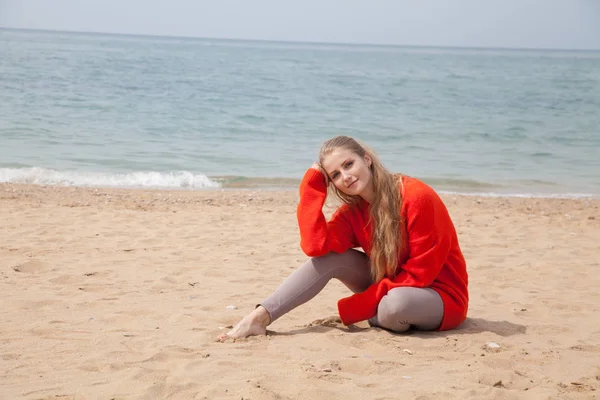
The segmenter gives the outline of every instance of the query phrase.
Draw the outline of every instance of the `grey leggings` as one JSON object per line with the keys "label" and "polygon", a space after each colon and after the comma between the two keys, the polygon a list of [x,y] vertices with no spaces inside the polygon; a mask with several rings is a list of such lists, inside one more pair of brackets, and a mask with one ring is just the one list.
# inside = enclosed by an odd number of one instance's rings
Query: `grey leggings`
{"label": "grey leggings", "polygon": [[[293,309],[311,299],[319,293],[332,278],[336,278],[355,293],[364,291],[373,283],[370,274],[367,256],[362,252],[355,250],[349,250],[341,254],[333,253],[320,257],[311,258],[290,275],[269,297],[260,304],[269,312],[272,322]],[[421,330],[435,330],[440,326],[443,316],[443,301],[437,292],[430,288],[399,287],[391,290],[383,297],[378,306],[377,315],[369,320],[369,324],[402,333],[412,327]]]}

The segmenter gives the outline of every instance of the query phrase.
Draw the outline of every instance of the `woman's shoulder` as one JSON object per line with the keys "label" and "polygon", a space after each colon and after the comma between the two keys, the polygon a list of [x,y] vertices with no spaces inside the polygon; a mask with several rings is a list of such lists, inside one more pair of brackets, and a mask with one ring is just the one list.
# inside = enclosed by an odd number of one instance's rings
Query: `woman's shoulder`
{"label": "woman's shoulder", "polygon": [[417,178],[407,175],[401,175],[401,182],[405,189],[410,189],[410,191],[407,191],[406,195],[412,195],[416,193],[423,192],[427,192],[434,191],[433,188],[421,180]]}
{"label": "woman's shoulder", "polygon": [[401,188],[404,208],[408,208],[412,206],[420,206],[426,204],[438,203],[441,199],[435,190],[430,186],[421,180],[404,174],[401,178],[402,187]]}

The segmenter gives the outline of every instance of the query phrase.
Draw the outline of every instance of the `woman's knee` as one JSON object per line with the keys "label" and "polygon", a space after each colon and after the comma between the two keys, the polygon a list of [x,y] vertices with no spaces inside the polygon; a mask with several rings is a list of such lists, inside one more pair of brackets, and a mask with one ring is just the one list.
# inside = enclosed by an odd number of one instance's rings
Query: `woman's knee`
{"label": "woman's knee", "polygon": [[363,253],[352,249],[342,253],[331,252],[323,256],[315,257],[310,258],[307,262],[313,265],[317,269],[321,271],[332,271],[342,269],[363,269],[368,264],[368,260],[365,254]]}
{"label": "woman's knee", "polygon": [[360,251],[354,249],[350,249],[342,253],[330,252],[325,255],[317,257],[313,257],[310,259],[314,262],[322,263],[341,264],[363,264],[368,261],[366,254]]}
{"label": "woman's knee", "polygon": [[379,304],[377,318],[381,326],[397,331],[403,331],[407,329],[412,325],[420,329],[429,330],[436,329],[439,325],[443,317],[443,303],[438,293],[431,289],[425,288],[401,287],[390,290],[387,295],[383,297]]}
{"label": "woman's knee", "polygon": [[406,330],[410,324],[410,310],[412,306],[411,302],[412,300],[406,291],[393,289],[387,295],[382,298],[378,306],[377,319],[381,326],[394,330]]}
{"label": "woman's knee", "polygon": [[367,256],[362,252],[352,249],[342,253],[336,253],[332,252],[320,257],[313,257],[308,261],[313,267],[318,274],[327,276],[330,279],[334,278],[339,280],[354,292],[359,292],[365,290],[372,283],[371,280]]}

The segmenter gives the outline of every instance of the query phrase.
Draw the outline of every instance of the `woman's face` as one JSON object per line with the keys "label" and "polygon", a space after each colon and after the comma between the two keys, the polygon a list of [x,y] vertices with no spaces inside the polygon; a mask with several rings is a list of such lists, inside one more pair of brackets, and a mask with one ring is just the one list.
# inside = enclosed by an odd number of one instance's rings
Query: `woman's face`
{"label": "woman's face", "polygon": [[372,173],[370,168],[372,161],[368,154],[363,157],[345,148],[337,148],[325,156],[321,164],[323,168],[335,186],[342,192],[348,195],[355,196],[360,196],[370,202],[370,198],[372,193]]}

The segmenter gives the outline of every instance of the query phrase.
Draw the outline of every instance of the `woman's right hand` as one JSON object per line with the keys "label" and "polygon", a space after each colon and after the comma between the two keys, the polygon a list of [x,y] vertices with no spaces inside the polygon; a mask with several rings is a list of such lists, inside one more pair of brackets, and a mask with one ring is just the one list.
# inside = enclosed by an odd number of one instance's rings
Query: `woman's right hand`
{"label": "woman's right hand", "polygon": [[318,171],[321,172],[322,175],[325,180],[326,183],[329,182],[329,179],[326,173],[320,165],[316,162],[314,162],[310,168]]}

